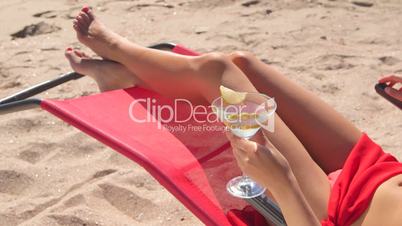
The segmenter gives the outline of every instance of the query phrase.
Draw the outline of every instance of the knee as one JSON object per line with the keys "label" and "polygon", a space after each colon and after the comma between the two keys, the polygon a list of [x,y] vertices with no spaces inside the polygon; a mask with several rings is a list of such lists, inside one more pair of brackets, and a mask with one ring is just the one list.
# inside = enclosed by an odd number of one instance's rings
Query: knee
{"label": "knee", "polygon": [[224,72],[231,62],[227,55],[219,52],[212,52],[200,56],[196,58],[194,58],[193,65],[196,70],[203,76],[207,76],[218,77]]}
{"label": "knee", "polygon": [[210,69],[212,68],[221,70],[234,63],[237,65],[241,64],[242,65],[247,65],[256,60],[257,59],[255,55],[253,53],[245,51],[236,51],[229,54],[225,54],[220,52],[213,52],[202,55],[194,59],[194,64],[197,68],[202,69]]}
{"label": "knee", "polygon": [[205,54],[201,56],[200,56],[198,60],[200,64],[200,67],[215,67],[220,68],[226,66],[229,61],[229,58],[224,53],[218,52],[213,52]]}
{"label": "knee", "polygon": [[230,60],[234,63],[239,66],[246,66],[257,59],[255,55],[253,53],[245,51],[237,51],[230,53],[228,56]]}

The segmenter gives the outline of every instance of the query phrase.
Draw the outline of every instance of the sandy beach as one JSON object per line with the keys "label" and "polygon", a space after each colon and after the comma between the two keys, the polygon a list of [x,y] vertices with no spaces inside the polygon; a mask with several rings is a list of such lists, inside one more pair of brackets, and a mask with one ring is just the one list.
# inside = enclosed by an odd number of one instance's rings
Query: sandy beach
{"label": "sandy beach", "polygon": [[[64,56],[64,49],[68,47],[80,48],[90,54],[95,55],[78,42],[72,27],[72,20],[84,4],[90,5],[105,24],[118,33],[142,45],[147,45],[163,41],[171,41],[182,44],[199,52],[244,50],[252,52],[265,62],[274,66],[291,78],[323,99],[364,131],[387,151],[402,159],[402,112],[375,93],[374,87],[379,76],[385,74],[402,73],[402,2],[398,0],[362,0],[358,1],[340,0],[259,0],[121,0],[117,1],[97,0],[86,1],[72,0],[10,0],[0,2],[0,98],[42,81],[48,80],[71,70]],[[27,225],[45,225],[80,226],[111,225],[115,226],[132,225],[203,225],[199,220],[150,176],[144,169],[76,129],[42,110],[31,110],[0,116],[0,226]],[[38,96],[45,98],[71,98],[98,92],[95,83],[88,77],[59,86]]]}

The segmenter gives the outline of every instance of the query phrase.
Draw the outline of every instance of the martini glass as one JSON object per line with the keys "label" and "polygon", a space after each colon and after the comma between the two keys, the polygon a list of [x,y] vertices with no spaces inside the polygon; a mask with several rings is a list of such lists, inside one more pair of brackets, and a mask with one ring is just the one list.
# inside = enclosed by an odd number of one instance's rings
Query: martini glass
{"label": "martini glass", "polygon": [[[249,139],[255,135],[262,127],[273,133],[274,115],[277,106],[274,99],[263,94],[257,93],[246,93],[244,100],[240,103],[232,104],[227,103],[221,96],[212,102],[212,109],[218,117],[234,135],[242,138]],[[257,197],[264,193],[266,189],[251,179],[250,177],[245,175],[232,178],[227,185],[227,191],[232,195],[239,198],[248,199]]]}

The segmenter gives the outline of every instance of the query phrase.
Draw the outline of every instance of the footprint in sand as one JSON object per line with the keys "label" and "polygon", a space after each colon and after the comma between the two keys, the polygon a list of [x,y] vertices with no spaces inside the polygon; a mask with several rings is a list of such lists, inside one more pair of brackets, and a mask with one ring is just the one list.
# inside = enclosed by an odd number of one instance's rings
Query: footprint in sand
{"label": "footprint in sand", "polygon": [[39,22],[39,23],[26,26],[22,29],[10,35],[13,39],[20,38],[25,38],[29,36],[36,36],[38,35],[52,33],[61,30],[61,28],[55,25],[52,25],[45,22]]}
{"label": "footprint in sand", "polygon": [[132,160],[128,158],[127,158],[120,154],[116,152],[112,151],[111,151],[108,158],[107,159],[111,164],[118,165],[130,165],[132,164]]}
{"label": "footprint in sand", "polygon": [[86,200],[85,199],[84,195],[80,194],[79,194],[77,195],[76,195],[70,198],[63,203],[65,207],[72,207],[77,206],[81,204],[85,203]]}
{"label": "footprint in sand", "polygon": [[229,0],[211,1],[200,0],[196,0],[194,1],[189,1],[184,4],[180,4],[183,6],[184,5],[192,9],[204,9],[222,7],[228,6],[233,4],[233,0]]}
{"label": "footprint in sand", "polygon": [[321,81],[322,80],[326,78],[327,77],[323,74],[319,73],[311,73],[311,76],[316,79]]}
{"label": "footprint in sand", "polygon": [[356,1],[352,1],[352,5],[353,4],[357,6],[364,7],[371,7],[375,4],[374,3],[369,1],[355,0]]}
{"label": "footprint in sand", "polygon": [[4,78],[8,78],[10,76],[9,72],[5,70],[3,64],[0,63],[0,77]]}
{"label": "footprint in sand", "polygon": [[144,4],[137,4],[126,9],[126,11],[131,12],[137,11],[143,9],[141,8],[156,7],[171,9],[174,8],[174,5],[163,3],[156,3],[152,4],[146,3],[142,3]]}
{"label": "footprint in sand", "polygon": [[67,135],[56,141],[57,143],[58,152],[48,160],[58,160],[63,159],[78,158],[80,159],[85,158],[89,158],[95,153],[106,148],[100,143],[90,139],[83,134],[78,132],[74,132],[73,134]]}
{"label": "footprint in sand", "polygon": [[261,2],[258,0],[252,0],[244,2],[240,5],[247,7],[248,7],[259,4]]}
{"label": "footprint in sand", "polygon": [[39,116],[32,116],[28,118],[21,118],[11,119],[7,121],[5,125],[2,125],[2,126],[1,130],[8,131],[25,132],[29,131],[33,129],[39,128],[45,123],[43,123],[46,119],[45,117]]}
{"label": "footprint in sand", "polygon": [[339,90],[340,92],[340,88],[334,84],[325,84],[321,86],[321,91],[325,93],[334,94],[338,92]]}
{"label": "footprint in sand", "polygon": [[55,149],[56,145],[55,143],[48,143],[34,142],[26,145],[21,148],[18,148],[22,151],[16,156],[20,159],[23,160],[32,164],[36,163],[42,159],[53,150]]}
{"label": "footprint in sand", "polygon": [[390,56],[386,56],[378,58],[383,64],[390,66],[394,65],[400,62],[401,61],[397,58]]}
{"label": "footprint in sand", "polygon": [[158,214],[151,210],[157,207],[153,202],[147,199],[141,197],[136,194],[125,188],[116,186],[111,184],[101,184],[98,186],[102,189],[103,195],[108,202],[113,206],[126,215],[138,221],[141,221],[154,218]]}
{"label": "footprint in sand", "polygon": [[118,170],[112,169],[105,169],[107,170],[102,170],[95,173],[93,176],[94,179],[97,178],[105,177],[106,176],[116,172]]}
{"label": "footprint in sand", "polygon": [[17,172],[12,170],[0,170],[0,193],[4,193],[16,195],[19,195],[31,185],[33,181],[33,179],[26,175],[27,174]]}
{"label": "footprint in sand", "polygon": [[41,156],[41,154],[39,152],[27,150],[25,151],[23,151],[18,154],[18,158],[22,159],[23,160],[33,164],[39,161]]}
{"label": "footprint in sand", "polygon": [[58,14],[57,12],[51,10],[47,10],[47,11],[40,12],[33,15],[33,17],[45,18],[49,19],[52,18],[56,18]]}
{"label": "footprint in sand", "polygon": [[48,215],[47,217],[56,221],[57,225],[64,226],[99,226],[99,223],[93,221],[87,220],[85,220],[76,216],[71,215],[67,215],[51,214],[53,215]]}
{"label": "footprint in sand", "polygon": [[331,70],[350,69],[356,66],[355,65],[351,63],[347,62],[347,60],[345,59],[351,58],[354,56],[338,55],[324,55],[315,59],[315,63],[320,70]]}
{"label": "footprint in sand", "polygon": [[6,82],[5,84],[0,87],[3,89],[8,89],[22,86],[22,83],[20,81],[16,80],[11,80],[10,82]]}
{"label": "footprint in sand", "polygon": [[143,173],[139,175],[137,174],[139,173],[135,173],[131,174],[126,174],[128,175],[124,178],[123,178],[122,182],[127,184],[129,185],[133,185],[138,188],[143,188],[147,190],[152,191],[157,190],[158,186],[159,188],[158,184],[154,178],[150,177],[147,173]]}

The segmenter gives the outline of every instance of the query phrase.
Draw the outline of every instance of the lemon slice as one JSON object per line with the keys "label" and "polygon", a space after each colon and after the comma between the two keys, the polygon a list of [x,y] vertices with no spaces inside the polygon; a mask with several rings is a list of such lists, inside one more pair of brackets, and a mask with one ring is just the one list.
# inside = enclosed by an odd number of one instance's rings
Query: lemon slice
{"label": "lemon slice", "polygon": [[226,103],[231,104],[239,104],[243,102],[246,98],[246,92],[237,92],[233,90],[228,88],[221,85],[220,88],[220,90],[222,98]]}

